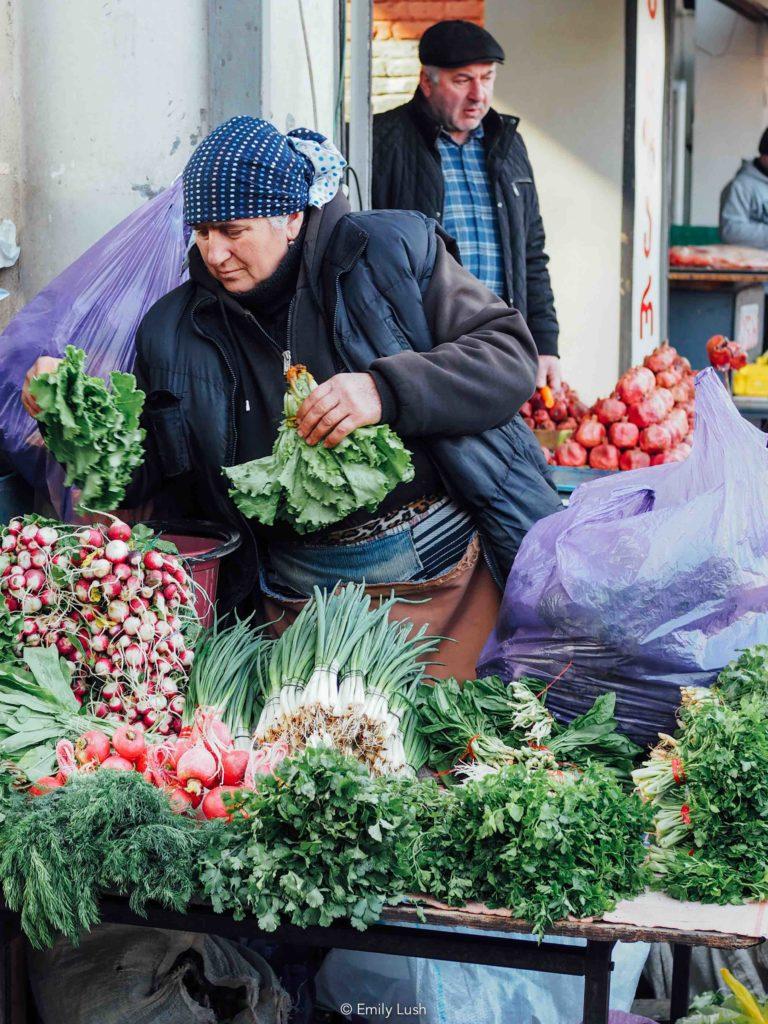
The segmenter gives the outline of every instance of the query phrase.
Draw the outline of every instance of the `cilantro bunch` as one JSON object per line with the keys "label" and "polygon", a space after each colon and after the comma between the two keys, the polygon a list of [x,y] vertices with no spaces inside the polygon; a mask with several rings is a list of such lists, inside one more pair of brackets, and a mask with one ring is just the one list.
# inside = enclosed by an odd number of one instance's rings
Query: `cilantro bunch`
{"label": "cilantro bunch", "polygon": [[301,404],[317,386],[312,376],[303,365],[295,365],[287,373],[288,388],[284,400],[284,417],[271,455],[234,467],[225,467],[224,472],[232,484],[230,496],[245,517],[254,518],[267,525],[273,525],[276,519],[286,520],[299,533],[304,534],[338,522],[362,507],[373,513],[388,493],[400,483],[412,480],[414,472],[410,454],[398,436],[386,425],[358,427],[331,450],[322,444],[311,446],[296,431],[295,418]]}
{"label": "cilantro bunch", "polygon": [[570,916],[582,918],[601,915],[621,899],[642,891],[645,881],[643,836],[649,817],[637,797],[624,792],[610,773],[595,764],[583,772],[529,771],[524,765],[510,765],[424,802],[424,831],[413,847],[413,887],[454,904],[472,898],[493,907],[505,907],[530,922],[540,938],[552,922]]}
{"label": "cilantro bunch", "polygon": [[128,896],[132,910],[141,914],[150,901],[183,912],[192,896],[197,857],[206,833],[204,825],[172,811],[166,793],[146,782],[140,774],[104,770],[71,777],[66,785],[36,799],[17,799],[6,807],[0,835],[0,878],[8,907],[21,911],[22,928],[33,945],[39,948],[51,945],[59,932],[76,944],[79,932],[99,922],[98,899],[103,892]]}
{"label": "cilantro bunch", "polygon": [[272,931],[285,922],[300,926],[326,925],[345,917],[359,930],[377,921],[385,904],[399,900],[406,890],[396,851],[396,838],[413,828],[413,809],[401,784],[387,785],[386,779],[374,779],[360,763],[330,748],[316,747],[281,763],[274,776],[260,777],[258,789],[243,800],[244,817],[236,815],[233,821],[216,830],[202,859],[202,889],[217,912],[231,911],[236,919],[254,913],[262,930]]}
{"label": "cilantro bunch", "polygon": [[681,729],[672,748],[676,763],[675,780],[653,803],[656,827],[656,845],[651,851],[651,862],[657,876],[657,885],[675,898],[718,903],[733,903],[768,898],[768,698],[760,696],[745,697],[735,703],[727,703],[713,693],[710,698],[686,703],[680,714]]}
{"label": "cilantro bunch", "polygon": [[45,444],[66,471],[66,485],[81,488],[80,507],[94,510],[111,510],[120,506],[133,472],[142,463],[144,431],[139,424],[145,396],[137,387],[133,374],[114,372],[110,374],[110,388],[100,378],[87,376],[84,371],[85,351],[70,345],[55,372],[42,375],[32,381],[30,390],[41,409],[38,420],[44,427]]}

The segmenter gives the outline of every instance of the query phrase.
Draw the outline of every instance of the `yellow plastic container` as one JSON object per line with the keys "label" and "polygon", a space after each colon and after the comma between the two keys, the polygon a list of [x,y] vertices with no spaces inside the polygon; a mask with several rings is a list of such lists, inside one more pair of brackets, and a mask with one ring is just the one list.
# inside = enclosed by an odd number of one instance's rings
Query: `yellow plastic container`
{"label": "yellow plastic container", "polygon": [[762,355],[753,363],[734,373],[733,378],[733,394],[741,396],[768,397],[768,353]]}

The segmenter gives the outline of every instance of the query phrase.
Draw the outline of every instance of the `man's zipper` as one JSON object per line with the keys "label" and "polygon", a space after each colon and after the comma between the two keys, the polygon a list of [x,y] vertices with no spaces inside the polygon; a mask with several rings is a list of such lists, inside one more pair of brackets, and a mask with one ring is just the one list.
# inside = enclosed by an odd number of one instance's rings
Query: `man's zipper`
{"label": "man's zipper", "polygon": [[232,389],[230,397],[230,404],[232,435],[232,450],[228,453],[227,460],[230,465],[234,464],[234,460],[237,449],[238,437],[236,422],[236,403],[237,379],[228,355],[225,350],[216,339],[204,332],[194,321],[194,315],[200,306],[211,300],[201,299],[194,305],[190,313],[190,317],[193,328],[197,333],[214,345],[222,357],[228,369],[232,382]]}

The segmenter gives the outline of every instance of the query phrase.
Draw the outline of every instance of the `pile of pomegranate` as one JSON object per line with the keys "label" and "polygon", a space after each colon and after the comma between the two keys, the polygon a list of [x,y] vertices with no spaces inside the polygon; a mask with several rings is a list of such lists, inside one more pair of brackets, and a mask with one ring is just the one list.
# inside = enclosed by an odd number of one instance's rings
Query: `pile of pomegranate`
{"label": "pile of pomegranate", "polygon": [[[629,470],[684,460],[691,451],[694,410],[694,374],[688,361],[671,346],[665,343],[647,356],[642,366],[633,367],[622,376],[612,394],[587,408],[567,385],[555,396],[555,403],[547,412],[548,426],[574,432],[554,452],[544,449],[550,463],[572,467],[588,467],[604,470]],[[529,402],[534,428],[539,429],[544,418],[537,410],[545,401],[537,391],[538,400]]]}

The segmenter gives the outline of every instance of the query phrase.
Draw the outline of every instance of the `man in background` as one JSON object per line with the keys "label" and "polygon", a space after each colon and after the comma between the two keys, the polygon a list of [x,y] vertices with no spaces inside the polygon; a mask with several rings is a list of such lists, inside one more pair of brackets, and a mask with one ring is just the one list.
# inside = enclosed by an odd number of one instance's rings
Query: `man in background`
{"label": "man in background", "polygon": [[504,51],[488,31],[467,21],[441,21],[424,32],[418,49],[422,68],[417,92],[409,103],[374,117],[372,188],[373,208],[415,209],[434,219],[457,241],[463,265],[490,289],[518,309],[524,315],[539,352],[537,386],[560,386],[561,374],[558,353],[558,327],[545,250],[545,236],[532,169],[523,140],[517,130],[519,118],[497,113],[491,106],[497,65],[504,62]]}
{"label": "man in background", "polygon": [[758,156],[752,160],[743,160],[741,168],[721,194],[720,217],[720,233],[722,241],[726,243],[768,249],[768,128],[760,139]]}

